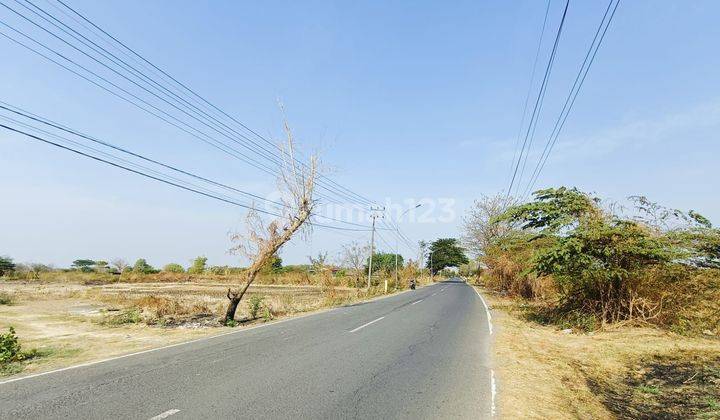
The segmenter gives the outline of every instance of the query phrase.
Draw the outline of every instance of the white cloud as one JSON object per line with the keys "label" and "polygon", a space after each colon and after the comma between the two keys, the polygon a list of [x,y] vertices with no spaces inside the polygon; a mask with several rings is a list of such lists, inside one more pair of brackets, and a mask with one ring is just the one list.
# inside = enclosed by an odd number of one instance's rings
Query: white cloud
{"label": "white cloud", "polygon": [[720,100],[698,106],[693,108],[671,114],[665,114],[654,118],[635,121],[608,128],[597,133],[579,137],[565,138],[561,135],[555,147],[553,159],[556,163],[574,159],[591,157],[601,158],[619,151],[636,150],[642,150],[652,145],[669,141],[676,141],[680,138],[685,138],[692,132],[720,126]]}

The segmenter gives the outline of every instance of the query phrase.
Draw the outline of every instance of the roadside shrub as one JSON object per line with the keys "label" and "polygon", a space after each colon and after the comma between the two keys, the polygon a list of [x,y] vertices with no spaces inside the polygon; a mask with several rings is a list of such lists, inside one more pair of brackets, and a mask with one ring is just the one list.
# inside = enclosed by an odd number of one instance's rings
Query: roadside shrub
{"label": "roadside shrub", "polygon": [[175,273],[184,273],[185,269],[179,264],[175,263],[169,263],[163,267],[162,271],[166,272]]}
{"label": "roadside shrub", "polygon": [[99,324],[113,326],[119,326],[129,324],[136,324],[141,322],[141,318],[140,313],[137,309],[128,309],[116,314],[106,316]]}
{"label": "roadside shrub", "polygon": [[138,274],[149,274],[156,273],[159,271],[148,264],[146,260],[141,258],[136,261],[133,267],[132,272]]}
{"label": "roadside shrub", "polygon": [[188,268],[188,273],[191,274],[200,274],[204,273],[205,269],[206,269],[207,257],[201,256],[194,259],[190,268]]}
{"label": "roadside shrub", "polygon": [[0,293],[0,305],[11,305],[13,302],[13,296],[10,295],[6,293]]}
{"label": "roadside shrub", "polygon": [[263,303],[264,297],[257,295],[252,295],[248,300],[248,307],[251,320],[252,319],[256,319]]}
{"label": "roadside shrub", "polygon": [[216,275],[225,275],[229,274],[230,270],[231,269],[227,266],[211,266],[205,271],[207,271],[211,274]]}
{"label": "roadside shrub", "polygon": [[23,355],[21,345],[13,327],[9,327],[8,333],[0,334],[0,364],[3,364],[23,360]]}
{"label": "roadside shrub", "polygon": [[630,198],[636,203],[637,213],[629,218],[603,209],[599,199],[574,189],[552,188],[535,192],[535,201],[510,207],[493,221],[517,228],[485,247],[482,261],[486,266],[483,277],[486,286],[510,295],[541,300],[545,306],[537,307],[531,316],[542,322],[551,322],[564,327],[571,326],[586,330],[598,325],[623,321],[638,321],[667,326],[682,332],[692,331],[716,334],[720,332],[720,270],[716,270],[720,248],[720,231],[714,229],[708,220],[696,213],[664,208],[641,197]]}
{"label": "roadside shrub", "polygon": [[263,309],[262,317],[266,322],[272,320],[274,317],[271,309],[269,306],[265,306]]}
{"label": "roadside shrub", "polygon": [[631,221],[599,221],[581,225],[568,235],[560,238],[556,245],[539,254],[536,258],[535,269],[540,275],[554,275],[560,291],[560,306],[567,311],[580,310],[598,315],[605,322],[614,322],[638,317],[647,319],[654,316],[659,304],[640,294],[647,288],[643,281],[648,280],[643,271],[668,263],[672,258],[672,253],[660,239],[655,237],[643,226]]}
{"label": "roadside shrub", "polygon": [[13,259],[7,256],[0,256],[0,276],[3,276],[11,274],[15,270],[16,266],[13,262]]}

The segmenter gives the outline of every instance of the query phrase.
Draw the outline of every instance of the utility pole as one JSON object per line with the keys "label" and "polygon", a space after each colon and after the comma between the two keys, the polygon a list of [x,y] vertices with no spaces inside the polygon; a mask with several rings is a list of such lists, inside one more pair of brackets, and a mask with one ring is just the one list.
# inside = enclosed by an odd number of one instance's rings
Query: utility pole
{"label": "utility pole", "polygon": [[[367,284],[368,290],[371,286],[372,266],[373,257],[374,253],[374,246],[375,226],[375,222],[377,217],[379,217],[377,213],[371,213],[372,223],[371,244],[370,251],[370,255],[368,267],[368,277]],[[375,211],[380,210],[375,208],[371,208],[371,211]],[[386,290],[387,288],[387,282],[386,284]]]}

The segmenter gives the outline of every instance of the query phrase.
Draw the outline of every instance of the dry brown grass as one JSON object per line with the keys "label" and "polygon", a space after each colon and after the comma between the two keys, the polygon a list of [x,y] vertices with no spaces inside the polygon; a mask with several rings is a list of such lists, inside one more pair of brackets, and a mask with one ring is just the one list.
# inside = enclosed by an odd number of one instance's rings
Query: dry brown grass
{"label": "dry brown grass", "polygon": [[521,247],[512,252],[494,250],[483,257],[484,264],[488,267],[483,274],[482,279],[484,285],[493,290],[502,292],[512,296],[519,296],[525,298],[536,298],[543,299],[553,296],[557,293],[554,280],[549,276],[539,277],[529,271],[529,263],[532,259],[532,247]]}
{"label": "dry brown grass", "polygon": [[654,328],[639,328],[625,325],[587,334],[566,333],[556,328],[536,324],[523,319],[517,301],[486,292],[484,294],[493,310],[496,329],[494,348],[494,360],[499,380],[499,409],[502,418],[547,418],[560,419],[583,418],[669,418],[720,417],[720,341],[716,338],[691,338]]}

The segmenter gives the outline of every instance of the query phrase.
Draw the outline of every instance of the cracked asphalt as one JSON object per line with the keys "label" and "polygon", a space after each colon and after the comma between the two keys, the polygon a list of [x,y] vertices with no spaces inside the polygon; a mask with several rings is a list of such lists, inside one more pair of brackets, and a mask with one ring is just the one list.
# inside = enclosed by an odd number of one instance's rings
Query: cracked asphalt
{"label": "cracked asphalt", "polygon": [[374,301],[343,307],[320,313],[159,350],[6,383],[0,383],[0,418],[146,419],[247,418],[309,419],[328,418],[490,418],[492,408],[491,374],[488,362],[489,334],[485,308],[475,291],[458,278]]}

